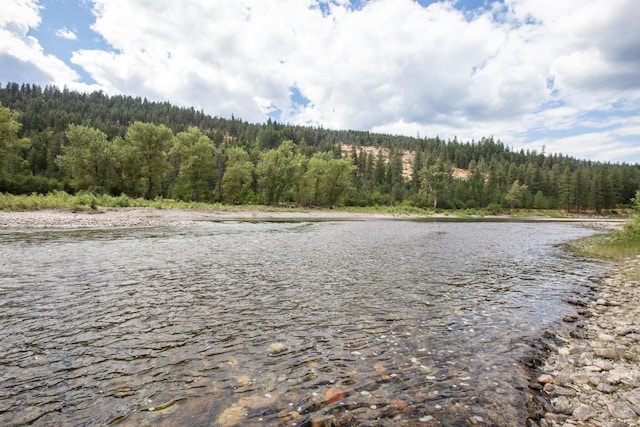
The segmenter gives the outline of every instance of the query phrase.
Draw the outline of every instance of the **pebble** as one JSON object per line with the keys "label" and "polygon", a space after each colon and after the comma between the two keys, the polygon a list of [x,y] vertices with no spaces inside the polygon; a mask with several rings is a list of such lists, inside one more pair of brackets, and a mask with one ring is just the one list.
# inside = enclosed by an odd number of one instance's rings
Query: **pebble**
{"label": "pebble", "polygon": [[553,376],[552,376],[548,374],[542,374],[544,375],[540,375],[537,380],[539,383],[544,384],[552,383],[554,380]]}
{"label": "pebble", "polygon": [[328,405],[338,402],[344,399],[345,397],[345,392],[342,390],[338,388],[334,387],[328,389],[325,393],[324,399],[324,403]]}
{"label": "pebble", "polygon": [[477,425],[484,422],[484,420],[482,417],[478,416],[473,416],[469,418],[469,422],[473,425]]}

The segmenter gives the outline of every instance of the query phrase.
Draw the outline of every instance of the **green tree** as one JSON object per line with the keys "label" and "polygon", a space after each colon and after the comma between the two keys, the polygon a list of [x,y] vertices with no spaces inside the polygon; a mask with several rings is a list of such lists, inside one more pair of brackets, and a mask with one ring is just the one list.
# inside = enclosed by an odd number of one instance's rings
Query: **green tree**
{"label": "green tree", "polygon": [[18,121],[18,114],[5,107],[0,104],[0,181],[10,180],[12,176],[21,172],[21,165],[23,160],[22,151],[28,149],[30,143],[29,139],[17,137],[22,125]]}
{"label": "green tree", "polygon": [[307,206],[333,206],[338,204],[340,199],[350,187],[352,179],[352,175],[356,169],[351,158],[335,159],[331,153],[316,153],[308,162],[306,170],[301,178],[301,188],[299,192],[299,204]]}
{"label": "green tree", "polygon": [[133,148],[133,162],[135,166],[135,195],[142,196],[148,199],[164,195],[164,177],[169,168],[169,164],[167,160],[168,152],[173,142],[173,134],[171,130],[164,125],[158,125],[150,123],[135,122],[127,129],[126,140]]}
{"label": "green tree", "polygon": [[589,204],[590,188],[590,178],[586,169],[582,166],[579,166],[572,176],[572,182],[575,205],[577,211],[583,211],[587,209]]}
{"label": "green tree", "polygon": [[185,132],[181,132],[176,135],[175,142],[169,153],[170,162],[177,171],[176,177],[172,184],[170,193],[174,197],[189,201],[211,201],[214,197],[214,191],[217,186],[218,169],[218,153],[211,140],[197,128],[191,127]]}
{"label": "green tree", "polygon": [[505,200],[509,205],[511,210],[515,208],[520,206],[523,200],[525,193],[528,189],[528,186],[525,184],[520,184],[520,181],[516,179],[513,183],[509,191],[505,196]]}
{"label": "green tree", "polygon": [[325,202],[327,206],[334,206],[338,204],[340,199],[347,191],[350,187],[352,174],[356,171],[356,167],[350,158],[344,158],[340,159],[330,159],[327,163],[327,169],[324,180],[323,186],[325,190]]}
{"label": "green tree", "polygon": [[450,165],[439,160],[434,164],[422,169],[419,174],[423,188],[427,190],[433,204],[433,208],[437,209],[440,198],[448,192],[452,179],[452,169]]}
{"label": "green tree", "polygon": [[559,187],[558,192],[559,196],[559,206],[569,212],[575,203],[575,194],[572,182],[572,174],[568,166],[566,166],[562,174],[559,179]]}
{"label": "green tree", "polygon": [[114,173],[114,180],[109,184],[111,194],[134,194],[134,178],[138,172],[135,170],[134,151],[133,147],[129,144],[120,136],[116,136],[107,148],[107,152],[112,162]]}
{"label": "green tree", "polygon": [[69,144],[62,147],[62,154],[56,158],[56,163],[70,178],[72,187],[77,191],[81,190],[99,193],[108,192],[110,179],[115,174],[112,153],[109,148],[110,144],[105,133],[90,127],[72,124],[67,127],[66,134]]}
{"label": "green tree", "polygon": [[248,153],[239,147],[232,147],[226,151],[227,158],[225,171],[222,180],[222,190],[223,198],[226,202],[231,204],[244,202],[251,193],[251,187],[253,180],[254,165],[250,160]]}
{"label": "green tree", "polygon": [[285,201],[291,196],[290,192],[293,186],[293,180],[298,171],[299,165],[298,157],[295,152],[295,145],[291,140],[287,140],[282,143],[278,149],[272,149],[262,154],[257,167],[257,174],[261,200],[264,204],[279,204]]}
{"label": "green tree", "polygon": [[387,169],[385,155],[383,149],[378,149],[378,150],[375,162],[374,171],[374,182],[377,187],[381,187],[388,186],[387,175]]}

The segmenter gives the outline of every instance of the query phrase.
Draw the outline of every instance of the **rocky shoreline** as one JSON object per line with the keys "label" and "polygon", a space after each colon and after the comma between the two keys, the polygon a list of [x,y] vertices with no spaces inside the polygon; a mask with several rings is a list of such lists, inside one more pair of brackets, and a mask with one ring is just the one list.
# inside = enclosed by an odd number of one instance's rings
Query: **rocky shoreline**
{"label": "rocky shoreline", "polygon": [[[264,221],[345,220],[399,219],[420,219],[426,217],[422,215],[360,212],[349,212],[329,210],[260,210],[243,209],[233,210],[212,209],[208,210],[188,209],[136,208],[105,208],[87,209],[50,209],[19,211],[0,211],[0,228],[117,228],[132,227],[150,227],[184,225],[199,221]],[[531,217],[518,220],[537,222],[555,222],[576,223],[604,230],[618,229],[625,220],[621,219],[589,218],[591,217],[563,218]],[[478,219],[499,220],[511,220],[505,216],[476,218]],[[436,213],[432,218],[458,219],[458,218]]]}
{"label": "rocky shoreline", "polygon": [[543,364],[532,371],[532,381],[529,388],[532,393],[532,408],[527,427],[576,426],[627,427],[640,425],[640,257],[619,262],[613,269],[610,275],[592,288],[595,298],[589,301],[577,299],[569,301],[577,307],[576,314],[567,316],[563,320],[564,325],[544,338]]}
{"label": "rocky shoreline", "polygon": [[[211,210],[140,208],[114,208],[112,209],[50,209],[23,211],[0,211],[0,228],[107,228],[150,227],[184,225],[199,221],[220,221],[279,220],[339,220],[378,219],[399,217],[398,215],[370,213],[358,213],[334,211],[292,211],[276,210],[272,211],[262,210]],[[410,218],[409,214],[400,217]]]}

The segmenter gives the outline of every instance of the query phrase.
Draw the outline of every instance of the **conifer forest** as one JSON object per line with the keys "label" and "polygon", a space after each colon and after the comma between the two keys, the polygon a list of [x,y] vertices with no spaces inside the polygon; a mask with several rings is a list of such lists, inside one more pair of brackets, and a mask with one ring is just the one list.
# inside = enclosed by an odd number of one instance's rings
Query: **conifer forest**
{"label": "conifer forest", "polygon": [[489,136],[477,141],[443,140],[436,136],[413,137],[277,123],[271,120],[261,124],[249,123],[233,116],[229,118],[212,117],[195,109],[123,95],[110,96],[100,92],[82,93],[50,86],[9,83],[0,87],[0,193],[23,194],[55,192],[106,194],[152,199],[161,197],[189,201],[312,207],[401,205],[442,209],[483,209],[499,211],[513,208],[565,210],[571,212],[605,212],[629,206],[640,183],[640,167],[635,164],[605,163],[577,159],[556,152],[515,150]]}

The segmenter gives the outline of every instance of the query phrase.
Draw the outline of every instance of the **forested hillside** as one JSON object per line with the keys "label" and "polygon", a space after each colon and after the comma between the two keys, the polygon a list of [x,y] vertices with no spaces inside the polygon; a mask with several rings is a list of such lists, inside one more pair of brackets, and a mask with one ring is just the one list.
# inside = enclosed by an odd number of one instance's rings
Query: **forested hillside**
{"label": "forested hillside", "polygon": [[516,207],[578,211],[602,211],[628,205],[640,185],[640,169],[637,165],[590,162],[561,155],[532,151],[513,151],[507,146],[490,138],[466,142],[427,137],[420,138],[279,124],[271,121],[263,124],[253,124],[234,118],[211,117],[198,110],[124,96],[109,96],[99,92],[85,94],[55,87],[10,83],[0,89],[0,191],[14,194],[63,190],[70,192],[88,192],[149,198],[163,197],[187,200],[247,204],[322,206],[349,205],[411,205],[420,207],[505,209]]}

